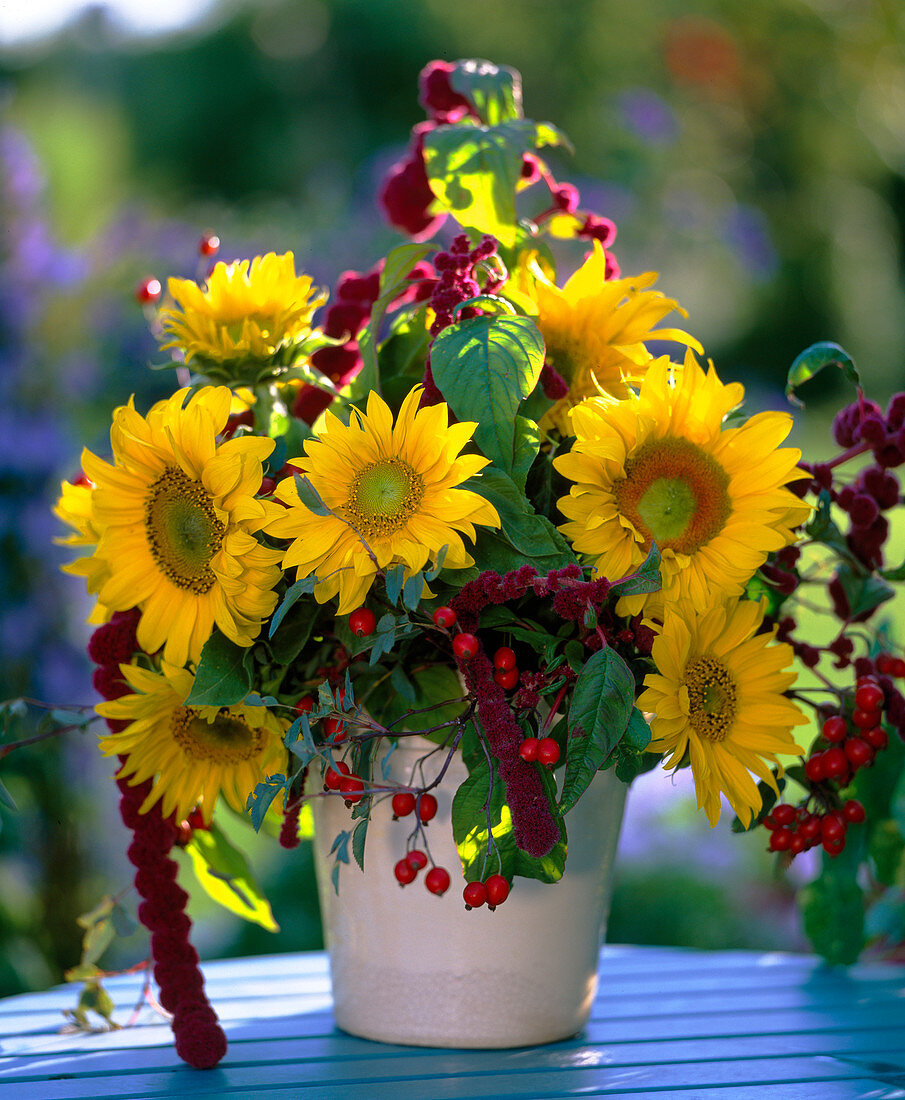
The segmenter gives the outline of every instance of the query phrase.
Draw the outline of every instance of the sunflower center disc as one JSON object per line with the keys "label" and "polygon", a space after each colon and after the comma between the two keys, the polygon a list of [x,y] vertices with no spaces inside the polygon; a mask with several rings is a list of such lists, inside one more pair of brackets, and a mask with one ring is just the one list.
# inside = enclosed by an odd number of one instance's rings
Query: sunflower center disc
{"label": "sunflower center disc", "polygon": [[352,482],[347,505],[350,520],[365,538],[391,534],[401,528],[418,507],[424,495],[423,478],[406,462],[396,457],[375,463],[359,472]]}
{"label": "sunflower center disc", "polygon": [[689,697],[689,714],[692,727],[698,735],[711,741],[723,741],[728,733],[736,714],[736,687],[728,671],[722,663],[712,658],[702,658],[688,666],[685,671],[684,682]]}
{"label": "sunflower center disc", "polygon": [[645,536],[646,540],[656,542],[661,549],[669,548],[680,553],[691,554],[707,543],[721,531],[732,509],[728,491],[729,477],[715,459],[690,441],[678,437],[650,441],[626,462],[626,477],[613,486],[618,507]]}
{"label": "sunflower center disc", "polygon": [[207,593],[215,583],[216,578],[210,567],[211,560],[220,548],[225,527],[217,518],[211,498],[200,482],[190,478],[179,467],[169,467],[151,487],[145,505],[145,524],[150,552],[159,568],[173,584],[199,595]]}
{"label": "sunflower center disc", "polygon": [[248,726],[243,720],[232,715],[226,710],[221,710],[212,722],[205,721],[192,707],[179,707],[175,712],[173,722],[174,737],[187,755],[194,759],[223,764],[236,764],[255,757],[261,749],[261,732]]}

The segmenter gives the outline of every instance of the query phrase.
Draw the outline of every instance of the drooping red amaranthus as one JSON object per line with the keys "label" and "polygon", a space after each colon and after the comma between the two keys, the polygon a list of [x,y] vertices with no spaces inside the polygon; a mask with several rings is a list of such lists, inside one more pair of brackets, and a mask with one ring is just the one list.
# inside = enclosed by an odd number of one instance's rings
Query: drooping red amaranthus
{"label": "drooping red amaranthus", "polygon": [[[142,814],[139,810],[153,785],[150,779],[134,786],[125,778],[116,779],[121,794],[120,811],[124,823],[134,834],[126,854],[136,869],[135,886],[142,899],[137,915],[151,934],[151,949],[161,1005],[173,1015],[172,1025],[177,1053],[186,1063],[196,1068],[212,1068],[223,1058],[227,1048],[226,1037],[205,994],[198,956],[188,937],[192,925],[184,910],[189,896],[176,884],[177,863],[168,857],[178,835],[174,819],[163,819],[159,801]],[[96,629],[89,643],[89,654],[100,663],[94,677],[95,688],[107,699],[117,698],[131,691],[120,675],[119,664],[127,662],[139,650],[135,632],[140,614],[134,611],[116,613],[110,622]],[[111,733],[121,732],[127,723],[120,720],[107,720]]]}

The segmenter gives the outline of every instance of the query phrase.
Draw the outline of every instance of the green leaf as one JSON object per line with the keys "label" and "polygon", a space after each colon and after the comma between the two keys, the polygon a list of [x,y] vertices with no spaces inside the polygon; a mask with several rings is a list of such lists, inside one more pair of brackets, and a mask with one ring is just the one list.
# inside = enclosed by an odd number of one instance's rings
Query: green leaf
{"label": "green leaf", "polygon": [[880,574],[885,580],[895,582],[905,581],[905,559],[900,566],[894,568],[879,570]]}
{"label": "green leaf", "polygon": [[[464,485],[488,500],[498,511],[502,525],[501,535],[481,531],[498,540],[504,539],[516,552],[511,563],[503,571],[525,564],[526,560],[535,565],[540,573],[576,562],[575,556],[564,537],[546,517],[536,512],[508,475],[490,465],[477,476],[468,480]],[[491,567],[478,552],[474,555],[481,568]],[[477,546],[481,545],[480,537]]]}
{"label": "green leaf", "polygon": [[105,918],[92,924],[83,937],[83,948],[81,961],[83,965],[93,965],[98,961],[115,936],[115,929],[111,919]]}
{"label": "green leaf", "polygon": [[659,591],[662,586],[662,581],[660,571],[661,555],[656,543],[652,543],[644,561],[635,573],[614,584],[618,586],[618,593],[620,597],[654,592]]}
{"label": "green leaf", "polygon": [[364,858],[366,837],[370,818],[366,817],[359,821],[356,825],[352,835],[352,852],[356,862],[361,870],[364,871]]}
{"label": "green leaf", "polygon": [[252,823],[256,831],[260,830],[265,816],[271,804],[276,796],[286,789],[286,777],[281,774],[276,774],[269,777],[264,781],[257,784],[253,792],[249,795],[245,809],[249,812]]}
{"label": "green leaf", "polygon": [[310,481],[306,476],[297,473],[292,476],[301,503],[314,514],[323,517],[333,514],[325,504]]}
{"label": "green leaf", "polygon": [[540,433],[536,423],[532,420],[522,416],[517,416],[514,423],[515,433],[513,452],[512,479],[521,491],[525,491],[528,473],[539,453]]}
{"label": "green leaf", "polygon": [[647,748],[651,739],[651,732],[649,724],[637,706],[633,706],[630,714],[628,723],[622,741],[622,745],[637,752],[641,752]]}
{"label": "green leaf", "polygon": [[463,227],[493,235],[506,248],[512,248],[518,235],[515,196],[521,173],[523,155],[544,145],[561,143],[565,140],[553,125],[522,119],[512,119],[493,125],[481,125],[467,119],[452,125],[440,125],[424,136],[425,166],[431,190],[442,208],[449,212]]}
{"label": "green leaf", "polygon": [[[635,687],[634,677],[623,659],[610,646],[606,646],[591,656],[580,673],[574,687],[572,702],[569,711],[566,771],[559,806],[563,814],[573,807],[626,732],[633,708]],[[632,736],[639,735],[636,726]]]}
{"label": "green leaf", "polygon": [[406,277],[413,267],[436,247],[429,243],[405,243],[391,250],[387,256],[380,278],[380,294],[371,312],[369,323],[359,335],[359,348],[362,358],[362,367],[349,388],[348,401],[357,401],[363,398],[372,390],[381,393],[377,345],[381,324],[387,309],[393,300],[410,285]]}
{"label": "green leaf", "polygon": [[285,616],[300,597],[313,593],[317,578],[312,575],[297,581],[290,587],[274,612],[270,622],[269,637],[273,637]]}
{"label": "green leaf", "polygon": [[417,609],[421,601],[422,594],[424,587],[424,577],[423,572],[419,571],[410,575],[405,581],[403,588],[402,598],[403,606],[409,610],[413,611]]}
{"label": "green leaf", "polygon": [[905,837],[905,771],[901,771],[899,775],[890,800],[890,814],[898,829],[901,836]]}
{"label": "green leaf", "polygon": [[[368,699],[368,708],[376,721],[396,732],[414,732],[456,720],[465,710],[468,704],[463,698],[463,687],[454,669],[441,665],[429,665],[408,673],[414,697],[408,698],[401,693],[382,692]],[[445,740],[449,734],[448,728],[429,737],[439,741]],[[423,711],[427,706],[433,709]]]}
{"label": "green leaf", "polygon": [[453,833],[465,877],[469,881],[485,878],[492,873],[500,873],[511,880],[515,874],[553,884],[561,878],[565,865],[567,844],[565,824],[555,806],[555,780],[544,768],[542,775],[552,815],[560,831],[560,839],[551,851],[542,858],[532,857],[518,848],[515,840],[510,810],[504,799],[504,786],[494,761],[492,792],[490,788],[491,772],[483,753],[454,796],[452,810]]}
{"label": "green leaf", "polygon": [[453,89],[469,101],[483,122],[492,125],[500,122],[522,117],[522,95],[520,74],[516,70],[506,67],[501,67],[482,59],[457,60],[450,76],[450,83]]}
{"label": "green leaf", "polygon": [[526,457],[525,431],[521,432],[520,443],[516,445],[516,415],[520,402],[534,389],[544,362],[544,342],[533,318],[501,316],[479,316],[450,325],[437,336],[431,350],[431,366],[435,382],[458,419],[477,422],[474,439],[481,451],[502,470],[511,476],[517,464],[521,469]]}
{"label": "green leaf", "polygon": [[308,602],[290,607],[288,612],[281,606],[278,610],[282,611],[279,627],[271,636],[270,647],[274,660],[279,665],[285,667],[293,663],[307,644],[318,621],[319,605],[312,606]]}
{"label": "green leaf", "polygon": [[872,574],[863,574],[854,570],[846,563],[842,563],[837,570],[837,577],[843,589],[850,608],[850,616],[854,618],[872,611],[896,595],[893,587],[882,578]]}
{"label": "green leaf", "polygon": [[888,819],[879,823],[872,829],[869,842],[869,853],[877,881],[888,886],[905,885],[902,874],[905,869],[905,839],[902,832],[895,822]]}
{"label": "green leaf", "polygon": [[827,366],[833,366],[842,369],[849,381],[860,388],[860,377],[853,360],[841,346],[832,342],[819,342],[810,346],[795,359],[788,372],[786,394],[788,400],[799,407],[804,407],[802,402],[795,396],[794,390],[805,382],[809,380]]}
{"label": "green leaf", "polygon": [[854,878],[832,874],[824,874],[801,890],[799,896],[806,933],[814,948],[829,964],[847,965],[856,962],[864,943],[865,916],[863,894]]}
{"label": "green leaf", "polygon": [[187,705],[224,707],[240,702],[252,688],[252,678],[246,663],[247,649],[236,645],[216,629],[203,647],[192,688],[185,702]]}
{"label": "green leaf", "polygon": [[196,829],[185,849],[191,860],[193,870],[199,883],[214,901],[247,921],[257,924],[272,932],[280,931],[275,921],[270,906],[252,875],[245,856],[233,846],[215,823],[208,829]]}
{"label": "green leaf", "polygon": [[405,582],[405,567],[403,563],[398,563],[389,569],[386,574],[385,585],[388,599],[393,606],[397,605]]}

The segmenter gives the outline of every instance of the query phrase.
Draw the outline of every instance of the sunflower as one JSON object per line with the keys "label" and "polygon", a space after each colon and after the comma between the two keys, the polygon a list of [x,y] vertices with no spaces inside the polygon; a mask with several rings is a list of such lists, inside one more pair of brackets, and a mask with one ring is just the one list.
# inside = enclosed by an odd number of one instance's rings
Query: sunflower
{"label": "sunflower", "polygon": [[210,822],[219,793],[235,811],[244,812],[248,797],[269,772],[284,768],[282,736],[288,724],[272,715],[265,706],[239,705],[224,707],[184,705],[195,681],[192,673],[164,662],[160,673],[127,664],[120,665],[121,673],[133,692],[96,706],[97,712],[106,718],[129,723],[122,731],[105,736],[98,742],[103,753],[125,758],[117,777],[129,777],[133,787],[154,776],[154,783],[139,811],[143,813],[161,799],[164,818],[175,813],[177,821],[185,818],[197,804],[206,822]]}
{"label": "sunflower", "polygon": [[111,612],[139,607],[138,645],[148,654],[164,647],[163,657],[175,666],[196,661],[215,624],[236,644],[249,647],[278,600],[273,590],[280,577],[278,552],[263,547],[253,535],[279,507],[254,498],[262,482],[262,461],[274,447],[274,440],[246,435],[217,445],[216,436],[226,423],[232,395],[226,387],[204,387],[185,403],[188,389],[179,390],[168,400],[155,404],[145,419],[129,404],[115,410],[111,434],[113,465],[84,450],[81,466],[96,486],[91,495],[90,521],[99,537],[92,561],[76,570],[96,581],[98,602]]}
{"label": "sunflower", "polygon": [[568,521],[560,527],[577,552],[592,557],[598,573],[614,582],[636,571],[654,541],[661,551],[662,591],[653,597],[629,597],[620,601],[619,612],[630,614],[684,596],[700,607],[720,598],[740,595],[749,579],[771,552],[792,542],[792,529],[811,513],[785,485],[804,475],[796,466],[801,451],[779,447],[793,424],[788,414],[770,411],[757,414],[738,427],[723,428],[724,417],[744,398],[741,384],[722,385],[711,365],[706,375],[689,351],[684,368],[674,368],[666,356],[651,363],[638,395],[622,401],[604,398],[589,399],[571,411],[576,441],[570,452],[553,460],[557,471],[576,483],[557,505]]}
{"label": "sunflower", "polygon": [[537,323],[546,344],[546,360],[561,375],[569,387],[567,395],[558,401],[539,423],[543,430],[553,426],[563,435],[570,434],[568,411],[583,399],[602,391],[616,397],[629,396],[628,382],[641,381],[652,358],[643,341],[651,339],[672,340],[702,352],[700,344],[689,334],[678,328],[653,329],[664,317],[674,310],[686,316],[677,302],[650,288],[658,276],[652,271],[633,278],[606,279],[606,253],[598,241],[593,241],[593,250],[560,290],[549,280],[535,260],[530,266],[530,277],[521,287],[534,302],[537,313]]}
{"label": "sunflower", "polygon": [[[56,516],[74,530],[73,534],[54,538],[58,545],[95,549],[101,535],[94,524],[92,505],[94,486],[86,479],[75,482],[61,482],[61,494],[53,510]],[[88,593],[96,595],[109,575],[107,565],[92,553],[60,567],[64,573],[85,577]],[[98,602],[88,617],[88,622],[96,624],[104,623],[109,619],[111,612]]]}
{"label": "sunflower", "polygon": [[236,384],[252,384],[268,374],[274,365],[287,366],[293,354],[311,333],[311,321],[314,311],[326,301],[326,294],[313,290],[310,276],[296,274],[292,252],[279,256],[272,253],[239,262],[216,264],[204,288],[192,280],[169,278],[167,290],[177,305],[161,310],[160,319],[163,336],[172,338],[161,347],[181,349],[187,363],[196,360],[207,376]]}
{"label": "sunflower", "polygon": [[377,393],[369,394],[366,414],[354,409],[348,427],[328,410],[320,438],[305,444],[306,456],[288,460],[304,472],[325,507],[314,511],[301,501],[293,478],[280,482],[275,494],[289,509],[265,528],[270,535],[293,539],[283,559],[283,568],[297,567],[299,578],[316,575],[315,598],[322,603],[339,593],[339,614],[345,614],[360,605],[379,571],[402,562],[406,576],[423,569],[446,546],[443,568],[464,568],[474,564],[461,539],[462,533],[474,542],[476,524],[498,527],[501,520],[492,505],[477,493],[456,487],[487,465],[488,459],[475,455],[459,455],[477,427],[472,421],[448,425],[448,409],[444,402],[418,410],[421,387],[417,386],[404,399],[394,427],[391,410]]}
{"label": "sunflower", "polygon": [[653,644],[652,656],[658,671],[645,677],[645,689],[636,703],[642,711],[652,714],[650,752],[672,754],[663,766],[674,768],[688,755],[694,777],[699,808],[704,808],[712,827],[719,820],[721,791],[747,827],[763,802],[751,772],[779,792],[768,761],[784,772],[777,755],[802,753],[790,730],[809,721],[796,704],[783,694],[796,679],[794,671],[786,671],[794,658],[791,646],[784,643],[772,644],[773,632],[758,634],[765,608],[757,601],[734,600],[698,611],[689,601],[683,600],[666,608],[664,623]]}

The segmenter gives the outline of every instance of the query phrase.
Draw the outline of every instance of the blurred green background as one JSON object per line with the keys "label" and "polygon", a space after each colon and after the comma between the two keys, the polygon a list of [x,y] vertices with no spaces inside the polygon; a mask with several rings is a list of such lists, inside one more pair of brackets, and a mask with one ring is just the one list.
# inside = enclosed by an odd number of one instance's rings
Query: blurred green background
{"label": "blurred green background", "polygon": [[[0,25],[0,695],[92,702],[81,584],[58,575],[49,505],[62,477],[75,475],[81,445],[104,452],[111,408],[135,392],[140,408],[167,391],[172,378],[146,369],[156,350],[132,291],[143,276],[195,275],[199,236],[216,230],[226,259],[286,249],[324,286],[345,268],[366,269],[398,239],[376,210],[375,189],[423,115],[417,104],[417,73],[431,58],[484,57],[522,71],[526,114],[559,124],[576,149],[552,158],[555,175],[580,187],[583,206],[615,219],[620,231],[613,249],[625,273],[659,270],[659,287],[680,301],[724,380],[745,381],[755,406],[781,408],[784,373],[797,353],[816,339],[835,339],[856,358],[872,398],[882,402],[903,383],[903,242],[905,238],[905,9],[890,0],[763,0],[759,3],[590,0],[440,3],[436,0],[236,0],[212,4],[188,27],[142,34],[96,5],[47,37],[18,39],[8,5]],[[19,811],[0,806],[0,995],[50,984],[80,956],[76,915],[130,882],[114,791],[87,734],[15,753],[0,768]],[[776,878],[760,837],[730,838],[727,820],[711,834],[687,788],[658,774],[645,778],[631,796],[609,934],[612,941],[802,948],[790,881]],[[200,902],[196,938],[203,955],[311,948],[320,942],[308,851],[286,858],[270,839],[256,838],[250,850],[283,929],[277,937],[221,917]],[[813,458],[828,454],[827,417],[844,392],[839,380],[823,377],[810,388],[807,429],[795,428]],[[138,934],[109,952],[111,966],[135,963],[146,949]]]}

